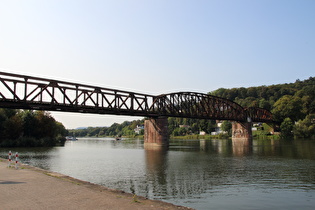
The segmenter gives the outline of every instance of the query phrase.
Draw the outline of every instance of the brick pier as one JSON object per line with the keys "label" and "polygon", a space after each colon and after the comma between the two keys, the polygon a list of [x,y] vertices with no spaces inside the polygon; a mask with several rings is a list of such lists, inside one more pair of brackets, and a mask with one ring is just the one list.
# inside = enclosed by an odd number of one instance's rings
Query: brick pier
{"label": "brick pier", "polygon": [[232,125],[232,140],[247,140],[252,141],[252,122],[233,122]]}
{"label": "brick pier", "polygon": [[166,117],[162,117],[164,118],[151,118],[147,120],[145,120],[144,125],[145,129],[144,136],[144,143],[145,147],[166,147],[169,145],[168,132],[168,122]]}

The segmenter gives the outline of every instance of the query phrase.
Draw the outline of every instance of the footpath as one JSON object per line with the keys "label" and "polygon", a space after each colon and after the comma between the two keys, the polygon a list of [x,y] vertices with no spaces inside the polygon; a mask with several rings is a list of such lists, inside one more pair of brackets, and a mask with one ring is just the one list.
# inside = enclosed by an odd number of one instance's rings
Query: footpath
{"label": "footpath", "polygon": [[109,189],[105,187],[80,180],[61,174],[44,170],[27,165],[20,165],[18,170],[13,167],[8,168],[8,160],[0,159],[0,210],[15,209],[21,209],[25,210],[30,209],[65,209],[69,210],[74,209],[116,209],[127,210],[136,209],[140,210],[145,209],[171,209],[181,210],[192,209],[186,207],[178,206],[160,201],[147,199],[117,190]]}

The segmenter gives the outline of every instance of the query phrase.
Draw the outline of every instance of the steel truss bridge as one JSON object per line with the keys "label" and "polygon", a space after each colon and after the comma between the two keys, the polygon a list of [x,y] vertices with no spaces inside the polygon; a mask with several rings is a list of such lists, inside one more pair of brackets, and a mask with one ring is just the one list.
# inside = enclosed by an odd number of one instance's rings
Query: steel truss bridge
{"label": "steel truss bridge", "polygon": [[228,120],[242,122],[246,122],[250,120],[254,122],[273,122],[271,113],[267,110],[253,107],[245,108],[236,103],[226,99],[206,94],[191,92],[181,92],[159,95],[157,96],[119,90],[68,82],[15,74],[10,73],[0,72],[0,108],[24,109],[88,113],[136,116],[153,117],[175,117],[205,119],[216,120]]}

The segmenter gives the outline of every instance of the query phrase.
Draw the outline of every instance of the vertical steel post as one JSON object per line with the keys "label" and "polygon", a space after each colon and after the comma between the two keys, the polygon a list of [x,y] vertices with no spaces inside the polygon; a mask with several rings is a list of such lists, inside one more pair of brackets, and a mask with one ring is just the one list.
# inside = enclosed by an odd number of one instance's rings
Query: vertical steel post
{"label": "vertical steel post", "polygon": [[95,108],[99,108],[99,92],[100,92],[99,88],[95,88],[96,98],[96,105],[97,107]]}
{"label": "vertical steel post", "polygon": [[26,104],[27,94],[27,83],[28,85],[27,81],[28,83],[28,78],[24,78],[24,82],[25,80],[24,85],[24,101]]}
{"label": "vertical steel post", "polygon": [[14,82],[14,100],[18,99],[17,98],[16,87],[17,82]]}
{"label": "vertical steel post", "polygon": [[117,109],[117,104],[119,105],[119,100],[118,103],[117,102],[117,91],[115,91],[115,101],[114,108]]}
{"label": "vertical steel post", "polygon": [[64,106],[66,103],[66,99],[65,101],[66,97],[66,88],[62,88],[64,93],[63,102]]}
{"label": "vertical steel post", "polygon": [[76,94],[75,105],[78,106],[78,85],[76,85]]}
{"label": "vertical steel post", "polygon": [[40,97],[39,95],[40,99],[40,102],[44,102],[42,101],[43,97],[42,95],[43,93],[43,87],[40,87],[41,92],[40,90]]}
{"label": "vertical steel post", "polygon": [[132,111],[133,113],[134,109],[134,97],[135,97],[133,93],[130,93],[129,96],[131,100],[130,105],[130,111]]}
{"label": "vertical steel post", "polygon": [[52,89],[52,98],[51,103],[53,104],[54,103],[55,95],[55,83],[51,83]]}

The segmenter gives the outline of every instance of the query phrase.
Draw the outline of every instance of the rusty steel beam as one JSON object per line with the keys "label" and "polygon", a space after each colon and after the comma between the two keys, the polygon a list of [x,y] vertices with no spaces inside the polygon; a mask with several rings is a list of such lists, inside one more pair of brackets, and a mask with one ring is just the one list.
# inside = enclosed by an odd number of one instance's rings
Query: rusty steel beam
{"label": "rusty steel beam", "polygon": [[163,116],[174,117],[197,118],[202,119],[223,120],[246,121],[246,114],[241,106],[236,103],[229,100],[218,97],[200,93],[188,92],[177,92],[179,93],[164,94],[156,97],[153,105],[153,109],[162,114]]}
{"label": "rusty steel beam", "polygon": [[244,109],[247,113],[247,115],[250,119],[251,121],[256,122],[270,122],[268,123],[274,122],[272,117],[272,113],[269,111],[268,110],[256,107],[249,107]]}

